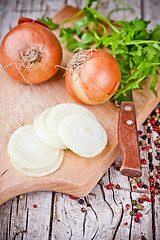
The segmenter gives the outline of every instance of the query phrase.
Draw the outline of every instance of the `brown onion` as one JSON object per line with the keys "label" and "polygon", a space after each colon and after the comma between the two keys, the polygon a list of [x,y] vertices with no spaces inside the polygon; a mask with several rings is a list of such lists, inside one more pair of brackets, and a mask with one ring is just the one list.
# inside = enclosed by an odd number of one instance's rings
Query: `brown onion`
{"label": "brown onion", "polygon": [[10,31],[8,33],[4,38],[0,47],[0,59],[2,66],[9,76],[18,81],[23,83],[30,84],[37,84],[45,81],[55,75],[59,68],[59,67],[55,65],[60,65],[62,60],[62,49],[58,39],[52,31],[48,29],[48,27],[43,24],[41,24],[37,21],[33,21],[32,19],[24,18],[19,20],[19,24]]}
{"label": "brown onion", "polygon": [[104,50],[96,49],[89,49],[91,50],[86,50],[79,52],[73,56],[67,67],[65,75],[65,82],[66,88],[69,94],[75,101],[90,105],[94,105],[97,104],[102,103],[111,98],[117,90],[120,84],[121,74],[119,65],[115,58],[110,54]]}

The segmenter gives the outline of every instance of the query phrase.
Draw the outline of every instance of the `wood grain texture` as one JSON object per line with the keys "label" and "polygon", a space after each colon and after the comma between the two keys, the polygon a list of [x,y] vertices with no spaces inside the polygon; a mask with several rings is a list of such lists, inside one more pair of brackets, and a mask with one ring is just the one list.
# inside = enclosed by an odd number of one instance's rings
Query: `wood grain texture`
{"label": "wood grain texture", "polygon": [[[81,239],[90,240],[92,235],[95,240],[107,239],[129,239],[133,240],[140,239],[143,235],[147,240],[152,239],[160,240],[160,219],[159,212],[160,206],[159,195],[155,197],[155,202],[147,204],[142,212],[143,216],[141,220],[138,224],[134,222],[134,218],[129,215],[129,211],[124,204],[131,203],[131,199],[138,199],[142,194],[146,194],[150,199],[149,183],[148,179],[149,175],[149,167],[148,152],[140,150],[141,158],[146,158],[147,164],[142,166],[142,174],[141,181],[148,186],[148,189],[132,188],[136,183],[134,179],[130,179],[121,175],[117,169],[118,164],[121,164],[121,156],[116,161],[116,165],[110,167],[103,178],[104,182],[103,186],[96,185],[95,187],[86,198],[92,203],[92,209],[86,202],[84,198],[84,204],[79,204],[79,198],[73,200],[67,195],[59,193],[45,192],[37,192],[24,194],[22,200],[16,197],[8,201],[0,206],[0,239],[4,240],[34,239]],[[0,25],[0,40],[10,28],[17,24],[18,19],[21,15],[31,17],[53,16],[65,4],[69,4],[80,8],[87,0],[61,0],[57,1],[53,0],[0,0],[0,14],[1,18]],[[125,0],[125,2],[131,4],[134,10],[131,12],[116,12],[115,16],[117,20],[123,19],[124,14],[126,19],[133,19],[137,16],[152,20],[154,28],[159,21],[159,13],[160,1],[140,0],[133,1],[129,0]],[[106,15],[108,11],[108,5],[114,8],[118,5],[111,1],[103,0],[105,5],[101,4],[100,11]],[[106,190],[106,185],[109,183],[119,184],[121,189]],[[107,202],[114,204],[115,193],[119,201],[116,212],[115,206],[111,211]],[[159,161],[155,159],[156,150],[153,142],[153,158],[154,166],[159,164]],[[114,213],[115,226],[109,221]],[[17,101],[10,93],[8,96],[11,101]],[[141,125],[142,134],[146,134],[146,129]],[[82,207],[86,207],[87,213],[80,212]],[[144,105],[142,100],[142,105],[149,114],[151,114]],[[6,109],[10,112],[9,104],[6,104]],[[149,7],[144,12],[144,8],[148,3]],[[151,230],[155,221],[155,231]],[[38,208],[32,208],[35,203]],[[4,137],[0,140],[4,144]],[[15,129],[13,121],[11,117],[11,121]],[[157,137],[156,132],[153,139]],[[157,171],[154,170],[154,177]],[[46,221],[41,221],[44,217]],[[127,221],[129,225],[124,225]],[[16,208],[19,209],[17,214]],[[142,140],[140,135],[139,140]],[[2,133],[2,127],[0,130]]]}
{"label": "wood grain texture", "polygon": [[[119,153],[117,134],[117,129],[119,109],[115,106],[113,102],[109,100],[103,104],[95,106],[85,106],[94,113],[108,134],[108,143],[103,152],[96,157],[88,159],[83,158],[76,155],[69,150],[65,150],[65,154],[63,163],[59,169],[54,173],[48,176],[39,178],[34,178],[23,176],[16,171],[11,164],[7,152],[7,146],[10,135],[20,126],[32,123],[34,117],[48,107],[65,102],[74,102],[68,95],[65,88],[64,83],[63,71],[61,70],[51,79],[45,83],[37,85],[30,86],[19,84],[9,77],[6,74],[2,69],[1,72],[1,85],[3,85],[3,89],[1,93],[1,106],[3,119],[1,123],[2,127],[2,134],[4,142],[1,146],[2,151],[0,160],[2,167],[0,171],[0,202],[1,204],[7,200],[17,195],[28,192],[34,191],[51,190],[71,194],[80,197],[87,195],[105,172]],[[158,98],[155,97],[150,90],[145,88],[149,86],[150,79],[144,83],[144,90],[140,91],[140,95],[135,91],[134,97],[137,116],[139,127],[143,122],[147,116],[157,104],[160,98],[160,83],[157,84]],[[55,16],[54,21],[60,23],[74,15],[77,9],[72,7],[66,6]],[[64,56],[62,65],[65,67],[71,56],[71,54],[63,45],[63,56]],[[148,111],[146,112],[143,106],[146,106]],[[8,108],[6,110],[6,104],[8,104]],[[57,30],[56,34],[58,35],[59,31]],[[139,104],[143,101],[143,105]]]}

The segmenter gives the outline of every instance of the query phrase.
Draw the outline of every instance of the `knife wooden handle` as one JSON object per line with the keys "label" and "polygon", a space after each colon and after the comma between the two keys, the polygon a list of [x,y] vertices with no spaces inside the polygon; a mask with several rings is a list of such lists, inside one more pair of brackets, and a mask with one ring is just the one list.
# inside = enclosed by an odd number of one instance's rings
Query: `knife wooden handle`
{"label": "knife wooden handle", "polygon": [[126,175],[132,177],[140,177],[142,173],[141,170],[141,166],[140,155],[138,138],[137,131],[136,119],[135,114],[135,110],[134,103],[132,102],[122,102],[120,106],[120,110],[118,126],[118,136],[119,144],[122,156],[122,163],[120,171],[122,175]]}

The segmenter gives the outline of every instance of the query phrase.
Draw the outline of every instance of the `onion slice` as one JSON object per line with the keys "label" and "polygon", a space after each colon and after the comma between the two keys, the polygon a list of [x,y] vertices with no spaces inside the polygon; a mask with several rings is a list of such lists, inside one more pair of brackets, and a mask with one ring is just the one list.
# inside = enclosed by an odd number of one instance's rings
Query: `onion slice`
{"label": "onion slice", "polygon": [[65,149],[67,148],[60,139],[58,134],[57,132],[57,128],[48,128],[48,124],[47,126],[46,121],[48,115],[53,108],[51,107],[52,108],[48,108],[40,114],[35,117],[33,123],[33,125],[37,135],[41,141],[50,146],[53,147],[61,149]]}
{"label": "onion slice", "polygon": [[107,134],[105,130],[99,122],[94,119],[93,119],[88,116],[84,116],[81,114],[76,113],[78,114],[71,114],[63,118],[59,125],[59,132],[61,140],[62,140],[67,147],[75,153],[83,157],[89,158],[92,157],[96,156],[102,152],[106,146],[107,142]]}
{"label": "onion slice", "polygon": [[59,168],[63,160],[63,150],[60,150],[49,146],[40,141],[35,132],[33,125],[25,125],[14,132],[10,138],[8,145],[8,154],[10,157],[11,162],[14,167],[21,173],[28,176],[38,177],[43,176],[50,174],[55,171]]}
{"label": "onion slice", "polygon": [[47,116],[46,119],[46,124],[48,129],[52,134],[56,134],[58,137],[59,139],[59,130],[58,132],[59,125],[63,119],[67,116],[71,114],[78,113],[82,115],[87,116],[98,121],[96,117],[91,111],[84,107],[80,105],[71,103],[63,103],[55,106],[49,111]]}

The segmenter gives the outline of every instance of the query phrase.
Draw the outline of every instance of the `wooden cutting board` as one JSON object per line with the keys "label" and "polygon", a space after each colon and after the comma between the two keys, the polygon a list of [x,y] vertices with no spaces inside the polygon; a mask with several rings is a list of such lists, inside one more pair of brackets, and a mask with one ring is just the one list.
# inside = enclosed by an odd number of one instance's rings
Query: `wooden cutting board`
{"label": "wooden cutting board", "polygon": [[[61,68],[59,71],[53,78],[46,82],[35,86],[25,85],[17,82],[12,79],[5,73],[3,69],[0,69],[0,112],[0,134],[1,138],[0,149],[0,204],[1,204],[13,197],[27,192],[38,191],[55,191],[70,194],[78,197],[82,197],[88,194],[113,162],[119,153],[117,134],[117,127],[119,110],[111,100],[96,106],[85,106],[96,115],[100,122],[106,130],[108,135],[108,145],[101,154],[96,157],[90,159],[86,159],[78,156],[69,150],[65,150],[65,156],[62,166],[54,173],[45,177],[35,178],[23,176],[16,171],[11,164],[7,152],[8,141],[11,135],[16,129],[25,124],[32,124],[33,118],[47,108],[60,103],[69,102],[75,103],[68,94],[65,89],[64,78],[64,72]],[[145,120],[150,113],[159,102],[160,98],[160,81],[157,85],[158,97],[157,99],[149,89],[149,85],[151,80],[150,78],[143,83],[144,90],[139,90],[134,92],[134,100],[136,111],[138,128]],[[54,18],[55,22],[60,23],[74,15],[79,10],[69,6],[65,6]],[[63,66],[65,66],[72,55],[63,45]],[[54,31],[58,37],[59,30]]]}

